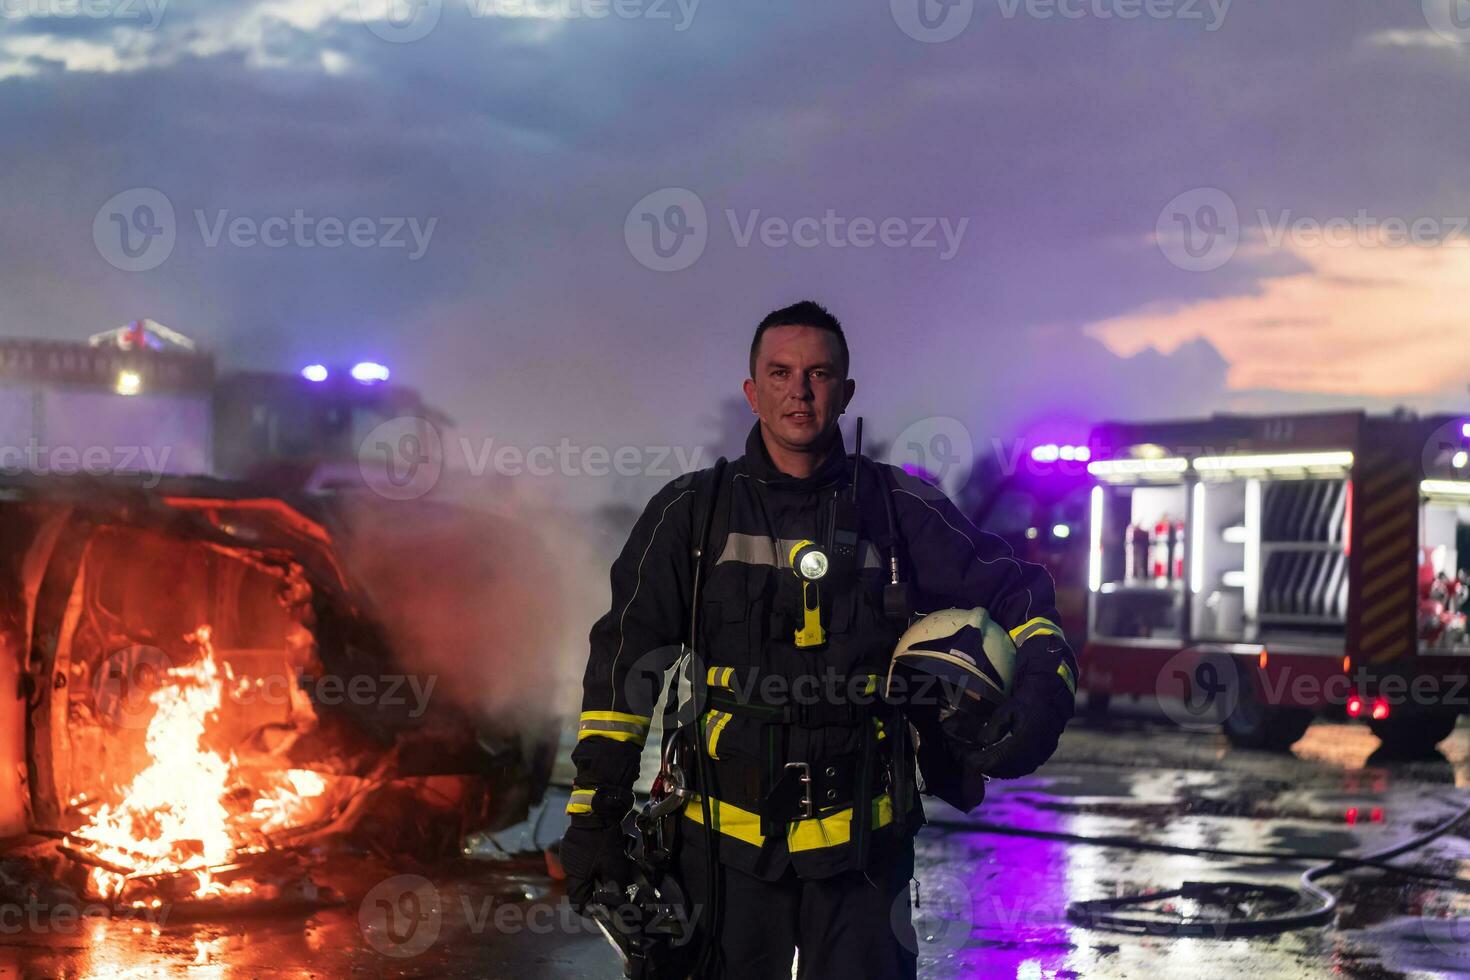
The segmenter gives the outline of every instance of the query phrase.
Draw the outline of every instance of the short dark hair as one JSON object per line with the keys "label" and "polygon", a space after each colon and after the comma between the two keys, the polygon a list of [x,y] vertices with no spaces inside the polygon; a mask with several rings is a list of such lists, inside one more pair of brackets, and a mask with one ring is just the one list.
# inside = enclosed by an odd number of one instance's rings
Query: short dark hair
{"label": "short dark hair", "polygon": [[762,337],[768,329],[784,326],[806,326],[830,332],[836,336],[840,355],[840,368],[843,378],[847,376],[849,368],[849,350],[841,324],[826,308],[812,300],[804,300],[797,303],[771,312],[758,325],[750,348],[750,377],[754,378],[756,374],[757,357]]}

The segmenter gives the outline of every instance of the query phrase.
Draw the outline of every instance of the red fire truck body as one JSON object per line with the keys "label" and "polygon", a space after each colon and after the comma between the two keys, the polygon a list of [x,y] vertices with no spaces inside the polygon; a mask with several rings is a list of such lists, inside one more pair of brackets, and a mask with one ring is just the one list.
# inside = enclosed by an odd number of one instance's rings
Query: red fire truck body
{"label": "red fire truck body", "polygon": [[1388,748],[1424,752],[1448,735],[1470,699],[1470,648],[1460,607],[1470,560],[1470,422],[1464,417],[1371,416],[1353,412],[1275,417],[1219,416],[1197,421],[1101,425],[1091,436],[1087,641],[1082,654],[1082,685],[1097,710],[1114,695],[1157,696],[1204,716],[1214,710],[1231,741],[1255,748],[1285,748],[1298,739],[1319,713],[1364,719]]}

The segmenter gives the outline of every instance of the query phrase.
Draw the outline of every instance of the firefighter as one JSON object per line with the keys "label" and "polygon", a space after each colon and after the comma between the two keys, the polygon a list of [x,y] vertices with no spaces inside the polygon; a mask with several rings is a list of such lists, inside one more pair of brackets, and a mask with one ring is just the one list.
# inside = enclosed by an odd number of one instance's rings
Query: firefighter
{"label": "firefighter", "polygon": [[[991,777],[1014,778],[1034,772],[1053,752],[1073,708],[1076,665],[1058,624],[1052,579],[1041,566],[1017,560],[1002,539],[976,529],[940,491],[900,469],[847,453],[837,423],[854,395],[846,340],[837,318],[809,300],[769,314],[755,330],[744,393],[757,421],[715,490],[698,610],[697,669],[707,686],[692,729],[708,764],[678,822],[677,869],[701,939],[712,947],[700,976],[789,978],[796,956],[802,977],[914,977],[917,952],[908,910],[914,834],[922,823],[909,726],[884,698],[873,696],[907,622],[893,614],[890,556],[911,582],[912,613],[980,607],[1009,634],[1018,652],[1010,695],[991,721],[984,750],[942,754],[947,760],[968,759]],[[679,656],[689,614],[699,481],[685,478],[668,483],[650,502],[611,569],[612,608],[592,627],[562,860],[572,905],[582,911],[599,881],[626,882],[630,870],[622,829],[665,669]]]}

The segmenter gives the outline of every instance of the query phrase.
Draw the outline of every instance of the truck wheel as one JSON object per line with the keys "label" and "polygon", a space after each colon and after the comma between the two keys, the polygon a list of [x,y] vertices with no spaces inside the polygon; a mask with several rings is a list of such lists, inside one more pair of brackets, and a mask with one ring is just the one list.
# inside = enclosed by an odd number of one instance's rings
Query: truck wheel
{"label": "truck wheel", "polygon": [[1395,756],[1408,757],[1428,757],[1435,753],[1437,745],[1451,734],[1458,721],[1458,713],[1450,711],[1433,712],[1407,712],[1391,714],[1389,718],[1378,720],[1369,719],[1369,726],[1374,735],[1378,737],[1384,749]]}
{"label": "truck wheel", "polygon": [[1111,693],[1100,691],[1088,691],[1083,710],[1085,717],[1091,720],[1101,720],[1107,716],[1111,699]]}
{"label": "truck wheel", "polygon": [[1248,685],[1243,691],[1233,710],[1224,720],[1223,729],[1231,744],[1240,748],[1285,752],[1302,737],[1314,719],[1314,713],[1311,709],[1294,707],[1277,707],[1264,705],[1253,696]]}

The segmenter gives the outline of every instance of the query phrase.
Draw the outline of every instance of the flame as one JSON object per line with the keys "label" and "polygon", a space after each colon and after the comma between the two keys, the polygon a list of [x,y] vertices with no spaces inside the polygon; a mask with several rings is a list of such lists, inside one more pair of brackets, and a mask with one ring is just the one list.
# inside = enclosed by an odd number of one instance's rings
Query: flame
{"label": "flame", "polygon": [[259,849],[259,835],[295,825],[319,813],[327,783],[317,772],[293,769],[251,776],[248,782],[232,751],[227,758],[202,744],[211,721],[217,722],[229,671],[220,669],[207,624],[185,638],[202,651],[196,663],[171,668],[149,699],[156,709],[144,737],[150,763],[120,794],[120,804],[103,804],[74,836],[88,841],[91,856],[134,871],[128,875],[98,867],[91,870],[91,886],[105,898],[117,898],[130,878],[191,872],[199,883],[192,895],[200,899],[250,891],[248,885],[220,883],[210,869],[232,862],[239,854]]}

